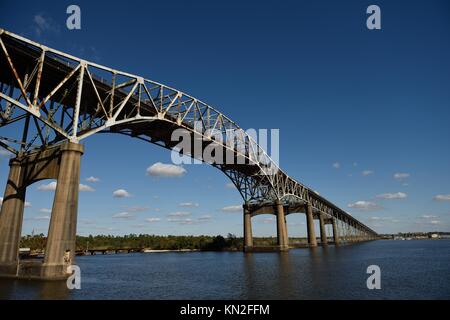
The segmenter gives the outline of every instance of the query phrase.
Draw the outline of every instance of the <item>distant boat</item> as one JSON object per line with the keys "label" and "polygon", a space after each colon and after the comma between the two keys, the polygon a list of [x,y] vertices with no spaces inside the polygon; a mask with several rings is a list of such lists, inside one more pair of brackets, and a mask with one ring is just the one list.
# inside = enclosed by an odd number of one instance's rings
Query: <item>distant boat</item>
{"label": "distant boat", "polygon": [[19,248],[19,256],[20,258],[24,258],[29,257],[31,253],[31,249],[29,248]]}

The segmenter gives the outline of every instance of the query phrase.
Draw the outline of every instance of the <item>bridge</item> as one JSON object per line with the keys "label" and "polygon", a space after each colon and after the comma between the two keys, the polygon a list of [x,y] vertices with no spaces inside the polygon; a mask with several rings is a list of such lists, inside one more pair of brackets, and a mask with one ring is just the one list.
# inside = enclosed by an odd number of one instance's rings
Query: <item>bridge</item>
{"label": "bridge", "polygon": [[[325,225],[332,225],[334,244],[349,243],[378,239],[377,233],[317,193],[286,174],[248,134],[229,118],[208,104],[178,90],[145,78],[80,59],[71,55],[48,47],[7,31],[0,28],[0,145],[14,155],[9,162],[10,170],[0,214],[0,275],[14,277],[30,277],[42,279],[62,279],[67,277],[66,269],[75,259],[75,242],[80,171],[80,164],[84,148],[81,142],[96,133],[115,133],[125,135],[175,151],[210,164],[227,175],[243,197],[244,251],[253,251],[252,218],[259,214],[272,214],[276,215],[278,251],[286,251],[289,247],[286,215],[305,212],[309,247],[318,246],[313,222],[318,219],[320,227],[320,243],[325,246],[328,241]],[[44,261],[39,265],[23,271],[18,256],[25,200],[26,188],[32,184],[43,179],[56,179],[57,183],[52,210]],[[172,141],[173,133],[180,129],[193,141],[191,147],[179,149],[179,141]],[[213,150],[214,157],[210,160],[202,157],[204,150]],[[200,143],[200,152],[194,145]],[[217,133],[226,138],[219,139]]]}

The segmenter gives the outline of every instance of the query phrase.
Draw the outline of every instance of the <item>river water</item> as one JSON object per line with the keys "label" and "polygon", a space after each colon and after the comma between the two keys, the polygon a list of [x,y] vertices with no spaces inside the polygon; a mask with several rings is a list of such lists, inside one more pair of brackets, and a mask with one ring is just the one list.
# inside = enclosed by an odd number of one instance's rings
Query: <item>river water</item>
{"label": "river water", "polygon": [[[81,270],[81,290],[68,290],[64,282],[53,282],[0,280],[0,299],[205,299],[450,299],[450,240],[425,240],[395,241],[381,240],[345,246],[310,249],[293,249],[286,253],[262,253],[244,254],[240,252],[143,253],[87,256],[77,257],[77,263]],[[367,288],[366,281],[369,276],[366,272],[369,265],[378,265],[381,270],[381,290],[371,290]]]}

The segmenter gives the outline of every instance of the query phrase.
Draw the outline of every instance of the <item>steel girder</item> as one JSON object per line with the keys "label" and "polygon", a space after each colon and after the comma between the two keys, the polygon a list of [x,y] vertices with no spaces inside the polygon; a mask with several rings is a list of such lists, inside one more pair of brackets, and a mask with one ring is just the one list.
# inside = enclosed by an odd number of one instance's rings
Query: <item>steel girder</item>
{"label": "steel girder", "polygon": [[[251,136],[239,127],[236,123],[213,107],[193,97],[178,90],[145,78],[86,61],[0,29],[0,128],[13,127],[6,136],[0,135],[0,146],[17,155],[65,141],[79,142],[96,133],[111,132],[132,136],[176,151],[176,144],[168,138],[175,129],[183,129],[193,138],[201,141],[202,150],[209,146],[218,147],[226,154],[231,152],[237,163],[230,165],[226,162],[206,161],[226,174],[236,186],[246,203],[273,203],[280,200],[287,204],[303,204],[310,203],[315,211],[342,222],[363,232],[368,236],[377,237],[375,232],[341,209],[283,172]],[[193,150],[182,153],[195,158],[203,158]],[[217,135],[225,138],[217,140]]]}

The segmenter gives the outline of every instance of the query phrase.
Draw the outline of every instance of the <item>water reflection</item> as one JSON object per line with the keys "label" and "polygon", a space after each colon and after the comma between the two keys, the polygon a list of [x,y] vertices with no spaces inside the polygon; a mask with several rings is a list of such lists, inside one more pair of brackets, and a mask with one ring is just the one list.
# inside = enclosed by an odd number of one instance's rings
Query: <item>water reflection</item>
{"label": "water reflection", "polygon": [[[418,241],[379,241],[353,245],[319,247],[312,249],[296,249],[280,253],[204,252],[189,253],[137,254],[80,257],[77,262],[82,271],[81,290],[68,290],[65,281],[48,282],[0,279],[0,299],[241,299],[390,299],[399,299],[450,298],[450,241],[416,240]],[[383,272],[383,290],[368,290],[366,286],[366,267],[371,264],[381,265]],[[421,270],[419,274],[410,270]]]}
{"label": "water reflection", "polygon": [[9,299],[13,296],[13,293],[16,289],[16,285],[17,285],[16,281],[7,279],[0,279],[0,299],[4,300]]}
{"label": "water reflection", "polygon": [[65,281],[53,281],[51,282],[45,282],[40,286],[38,294],[40,300],[41,299],[53,299],[64,300],[68,298],[69,296],[69,292],[70,292]]}
{"label": "water reflection", "polygon": [[0,299],[4,300],[11,299],[47,299],[45,300],[54,299],[64,300],[69,298],[69,292],[65,281],[48,281],[26,280],[0,279]]}
{"label": "water reflection", "polygon": [[279,299],[291,299],[295,290],[295,282],[292,281],[293,273],[297,271],[292,267],[290,256],[291,256],[290,252],[280,252],[278,256],[279,267],[278,268],[279,279],[278,283],[279,289]]}

